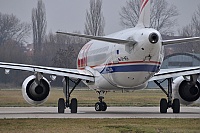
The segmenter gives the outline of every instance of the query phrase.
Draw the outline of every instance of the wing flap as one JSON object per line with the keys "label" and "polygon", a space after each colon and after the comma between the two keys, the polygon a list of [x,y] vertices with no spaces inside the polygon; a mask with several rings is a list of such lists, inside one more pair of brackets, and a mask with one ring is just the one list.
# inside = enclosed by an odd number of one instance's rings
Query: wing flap
{"label": "wing flap", "polygon": [[125,40],[112,38],[100,36],[95,36],[80,34],[73,33],[61,32],[57,32],[55,33],[61,34],[73,36],[81,37],[89,39],[91,39],[95,40],[108,42],[112,43],[125,44],[123,45],[130,44],[136,44],[137,42],[133,40]]}
{"label": "wing flap", "polygon": [[8,69],[19,70],[33,72],[39,72],[47,74],[61,76],[65,76],[78,79],[88,80],[94,82],[94,77],[90,72],[86,70],[70,69],[61,68],[49,67],[40,66],[30,65],[22,64],[12,63],[0,62],[0,68]]}
{"label": "wing flap", "polygon": [[162,69],[151,78],[150,81],[158,80],[163,79],[169,78],[173,77],[184,76],[195,74],[200,74],[200,67],[198,66],[199,67],[194,67],[178,68],[166,69]]}

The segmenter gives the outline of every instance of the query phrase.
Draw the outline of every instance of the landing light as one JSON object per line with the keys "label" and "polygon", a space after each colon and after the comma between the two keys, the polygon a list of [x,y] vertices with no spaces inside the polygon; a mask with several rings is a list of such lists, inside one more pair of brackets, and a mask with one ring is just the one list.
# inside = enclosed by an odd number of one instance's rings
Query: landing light
{"label": "landing light", "polygon": [[7,76],[10,72],[10,69],[5,69],[5,73]]}
{"label": "landing light", "polygon": [[57,76],[55,75],[50,75],[51,80],[54,81],[56,80]]}

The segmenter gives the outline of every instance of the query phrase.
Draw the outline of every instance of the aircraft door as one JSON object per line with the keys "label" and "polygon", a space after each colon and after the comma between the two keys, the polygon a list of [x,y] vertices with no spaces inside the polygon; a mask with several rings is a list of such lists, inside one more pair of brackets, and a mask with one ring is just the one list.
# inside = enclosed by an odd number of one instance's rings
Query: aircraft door
{"label": "aircraft door", "polygon": [[116,46],[116,44],[113,45],[112,54],[112,63],[114,64],[119,62],[118,59],[118,57],[117,57],[119,53],[119,51]]}

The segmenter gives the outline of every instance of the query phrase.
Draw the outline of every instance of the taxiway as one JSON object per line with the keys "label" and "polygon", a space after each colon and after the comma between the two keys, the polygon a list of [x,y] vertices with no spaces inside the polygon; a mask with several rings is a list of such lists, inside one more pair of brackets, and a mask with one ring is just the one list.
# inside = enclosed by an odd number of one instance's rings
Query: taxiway
{"label": "taxiway", "polygon": [[96,112],[93,107],[79,107],[78,109],[78,113],[76,114],[71,114],[68,108],[65,112],[64,114],[58,114],[57,111],[57,107],[0,107],[0,119],[21,118],[200,118],[200,107],[182,107],[181,109],[181,113],[179,114],[173,114],[171,109],[169,109],[167,114],[160,114],[159,111],[159,107],[109,107],[106,112]]}

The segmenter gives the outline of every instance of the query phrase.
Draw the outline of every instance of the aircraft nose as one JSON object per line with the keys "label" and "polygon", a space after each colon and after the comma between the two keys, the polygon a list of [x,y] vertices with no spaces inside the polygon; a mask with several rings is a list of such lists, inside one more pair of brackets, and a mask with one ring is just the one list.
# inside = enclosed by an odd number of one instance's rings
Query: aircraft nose
{"label": "aircraft nose", "polygon": [[149,36],[149,42],[153,44],[157,43],[159,39],[159,38],[158,34],[154,33],[151,33]]}

